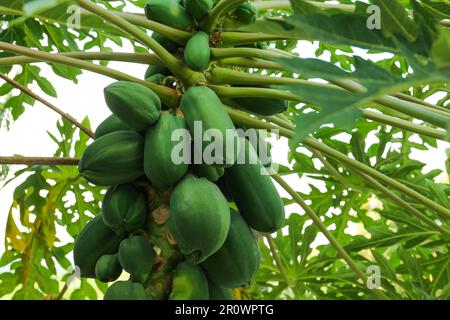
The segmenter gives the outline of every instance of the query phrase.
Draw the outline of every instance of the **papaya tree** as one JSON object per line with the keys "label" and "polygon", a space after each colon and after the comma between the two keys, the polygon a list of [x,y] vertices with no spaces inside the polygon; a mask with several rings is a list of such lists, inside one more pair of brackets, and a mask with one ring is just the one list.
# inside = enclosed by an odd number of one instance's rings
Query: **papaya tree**
{"label": "papaya tree", "polygon": [[[43,157],[0,154],[2,186],[17,182],[7,219],[1,224],[6,234],[0,260],[0,296],[16,299],[241,299],[450,299],[450,212],[448,174],[450,167],[447,159],[442,169],[425,170],[425,166],[448,146],[450,125],[450,6],[447,1],[427,0],[314,1],[298,0],[252,1],[244,0],[3,0],[0,5],[0,97],[0,119],[4,131],[9,128],[38,101],[61,116],[57,124],[59,136],[48,133],[56,145],[54,154]],[[48,76],[69,79],[75,91],[79,75],[96,73],[110,79],[109,86],[97,89],[109,110],[103,122],[91,129],[90,114],[78,120],[48,100],[58,95]],[[142,66],[142,76],[111,68],[110,61]],[[287,144],[286,154],[273,156],[276,145]],[[130,42],[131,52],[115,51],[109,47],[122,48]],[[424,151],[427,157],[416,159],[416,150]],[[44,64],[52,71],[41,72]]]}

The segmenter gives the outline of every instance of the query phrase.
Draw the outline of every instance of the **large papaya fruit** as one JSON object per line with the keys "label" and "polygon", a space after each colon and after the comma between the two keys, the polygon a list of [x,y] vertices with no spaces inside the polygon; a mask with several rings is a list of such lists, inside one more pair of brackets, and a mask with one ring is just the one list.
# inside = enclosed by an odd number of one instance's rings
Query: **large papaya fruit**
{"label": "large papaya fruit", "polygon": [[114,231],[117,233],[123,233],[123,231],[132,232],[144,226],[148,212],[146,196],[143,191],[131,184],[124,184],[110,187],[105,195],[102,203],[103,219],[104,223]]}
{"label": "large papaya fruit", "polygon": [[270,168],[272,164],[271,148],[271,144],[266,141],[267,135],[267,131],[258,129],[250,128],[243,126],[239,126],[238,131],[239,135],[248,139],[265,168]]}
{"label": "large papaya fruit", "polygon": [[228,207],[228,203],[216,185],[204,178],[196,178],[191,175],[187,175],[176,186],[171,196],[170,203],[170,212],[168,226],[182,253],[195,263],[201,262],[214,253],[221,247],[225,240],[230,226],[230,217]]}
{"label": "large papaya fruit", "polygon": [[139,283],[134,283],[130,281],[117,281],[110,286],[106,291],[104,296],[104,300],[147,300],[148,298],[144,287]]}
{"label": "large papaya fruit", "polygon": [[254,4],[249,1],[247,1],[239,6],[234,12],[234,15],[236,19],[240,22],[244,24],[250,24],[255,22],[258,16],[258,11],[257,7],[253,5]]}
{"label": "large papaya fruit", "polygon": [[144,139],[137,132],[131,131],[116,131],[103,136],[96,140],[86,148],[83,154],[78,166],[80,174],[87,180],[92,183],[99,185],[108,186],[122,184],[133,181],[144,174],[143,166],[144,146]]}
{"label": "large papaya fruit", "polygon": [[160,118],[161,102],[159,98],[152,90],[141,84],[125,81],[118,81],[111,84],[104,89],[104,94],[107,106],[115,115],[129,126],[139,131],[145,130]]}
{"label": "large papaya fruit", "polygon": [[240,109],[256,114],[263,116],[269,116],[278,114],[283,112],[287,110],[288,105],[286,100],[269,98],[249,97],[250,98],[243,97],[245,98],[234,98],[233,101],[237,104]]}
{"label": "large papaya fruit", "polygon": [[206,16],[207,16],[209,12],[212,8],[214,4],[213,0],[184,0],[183,3],[187,11],[195,20],[200,21]]}
{"label": "large papaya fruit", "polygon": [[172,279],[172,290],[169,298],[171,300],[209,300],[208,283],[206,276],[200,267],[188,261],[184,261],[179,264],[173,274]]}
{"label": "large papaya fruit", "polygon": [[265,174],[265,169],[258,157],[253,147],[247,139],[241,138],[241,152],[239,162],[226,170],[224,178],[230,190],[232,196],[240,213],[251,227],[256,230],[262,232],[274,232],[283,226],[284,220],[284,205],[269,175]]}
{"label": "large papaya fruit", "polygon": [[118,279],[122,272],[122,268],[118,260],[117,254],[112,255],[104,255],[100,257],[96,264],[95,269],[96,278],[102,282],[110,282],[114,281]]}
{"label": "large papaya fruit", "polygon": [[184,52],[184,61],[187,66],[191,69],[197,71],[201,71],[205,70],[208,66],[210,61],[211,54],[211,50],[209,44],[209,35],[202,31],[196,33],[187,41],[186,46]]}
{"label": "large papaya fruit", "polygon": [[[188,127],[193,137],[199,135],[203,137],[202,142],[202,150],[205,153],[210,152],[212,159],[204,159],[206,164],[211,164],[215,166],[228,167],[235,163],[239,150],[238,136],[233,123],[225,110],[224,106],[219,98],[214,91],[205,86],[190,87],[183,96],[180,103]],[[207,140],[214,140],[212,143]]]}
{"label": "large papaya fruit", "polygon": [[103,223],[102,214],[100,213],[85,225],[75,242],[73,253],[75,266],[79,267],[81,277],[95,278],[95,269],[97,261],[104,255],[116,253],[123,236],[116,234]]}
{"label": "large papaya fruit", "polygon": [[225,174],[223,176],[218,179],[215,183],[218,186],[222,193],[229,202],[233,202],[233,201],[230,189],[225,180],[224,176]]}
{"label": "large papaya fruit", "polygon": [[221,287],[212,281],[208,279],[209,299],[210,300],[235,300],[234,294],[233,293],[231,289]]}
{"label": "large papaya fruit", "polygon": [[94,139],[97,139],[109,133],[122,130],[132,130],[130,127],[113,114],[112,114],[101,123],[100,123],[95,132]]}
{"label": "large papaya fruit", "polygon": [[220,168],[211,166],[206,164],[194,164],[193,167],[193,171],[198,177],[202,177],[207,179],[212,182],[216,182],[217,181],[223,176],[224,172],[224,168]]}
{"label": "large papaya fruit", "polygon": [[248,283],[259,268],[260,256],[258,246],[250,229],[245,221],[240,214],[233,210],[229,210],[231,219],[230,228],[225,242],[221,248],[202,263],[201,266],[205,271],[208,278],[222,287],[227,288],[235,288]]}
{"label": "large papaya fruit", "polygon": [[192,19],[183,6],[176,0],[148,0],[148,1],[145,7],[145,14],[148,19],[170,26],[177,29],[183,30],[187,30],[193,27],[194,23]]}
{"label": "large papaya fruit", "polygon": [[151,36],[155,41],[156,41],[168,51],[172,53],[177,51],[179,46],[179,45],[174,42],[173,42],[160,34],[156,32],[153,32]]}
{"label": "large papaya fruit", "polygon": [[154,256],[154,252],[151,244],[143,235],[136,235],[124,240],[120,243],[118,254],[118,257],[121,267],[131,275],[131,280],[134,282],[139,282],[144,284],[148,277],[151,271]]}
{"label": "large papaya fruit", "polygon": [[177,130],[186,130],[186,125],[184,119],[167,113],[162,115],[157,124],[149,128],[146,132],[145,140],[144,163],[144,170],[147,177],[153,185],[160,189],[164,189],[175,184],[178,181],[186,174],[189,165],[182,160],[172,158],[179,155],[172,154],[174,147],[181,141],[173,141],[172,134]]}

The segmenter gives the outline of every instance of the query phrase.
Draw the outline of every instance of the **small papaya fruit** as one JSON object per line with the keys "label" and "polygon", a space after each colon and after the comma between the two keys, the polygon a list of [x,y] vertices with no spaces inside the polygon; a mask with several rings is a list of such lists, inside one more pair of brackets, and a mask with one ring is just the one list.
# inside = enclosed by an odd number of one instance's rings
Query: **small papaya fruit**
{"label": "small papaya fruit", "polygon": [[104,94],[107,106],[115,115],[129,126],[138,131],[144,130],[158,120],[160,116],[161,102],[159,98],[152,90],[141,84],[125,81],[117,81],[107,86],[104,90]]}
{"label": "small papaya fruit", "polygon": [[191,69],[197,71],[201,71],[205,70],[208,66],[210,61],[211,55],[211,50],[209,44],[209,35],[203,31],[199,31],[192,36],[187,42],[184,52],[184,61],[187,66]]}
{"label": "small papaya fruit", "polygon": [[205,271],[208,278],[222,287],[227,288],[234,288],[239,287],[249,282],[258,269],[260,261],[260,255],[258,245],[253,236],[252,232],[245,221],[240,214],[233,210],[229,210],[231,219],[230,228],[225,242],[219,250],[204,261],[201,266]]}
{"label": "small papaya fruit", "polygon": [[75,266],[79,267],[81,277],[91,278],[95,278],[96,275],[95,270],[97,262],[103,255],[113,254],[116,253],[120,243],[123,238],[123,235],[117,235],[103,223],[102,214],[100,213],[85,225],[75,241],[73,253]]}
{"label": "small papaya fruit", "polygon": [[117,254],[112,255],[104,255],[100,257],[96,264],[95,269],[96,278],[102,282],[110,282],[114,281],[118,279],[122,272],[122,268],[118,260]]}
{"label": "small papaya fruit", "polygon": [[214,4],[213,0],[184,0],[183,2],[186,9],[189,14],[197,21],[201,21],[204,17],[208,15],[209,11],[212,9]]}
{"label": "small papaya fruit", "polygon": [[206,276],[200,267],[188,261],[184,261],[179,263],[176,269],[173,274],[172,279],[172,289],[168,300],[209,300],[208,283]]}
{"label": "small papaya fruit", "polygon": [[163,74],[157,73],[146,78],[145,80],[150,82],[152,83],[159,84],[163,84],[164,81],[166,77]]}
{"label": "small papaya fruit", "polygon": [[147,80],[153,76],[160,74],[164,75],[162,76],[167,76],[171,75],[171,73],[169,69],[164,66],[158,65],[149,65],[147,69],[146,70],[144,77]]}
{"label": "small papaya fruit", "polygon": [[130,127],[113,114],[112,114],[101,123],[99,125],[96,130],[94,135],[94,139],[97,139],[109,133],[122,130],[132,130],[131,127]]}
{"label": "small papaya fruit", "polygon": [[176,184],[187,172],[188,166],[181,158],[179,162],[173,156],[172,151],[179,142],[172,138],[172,134],[179,130],[187,130],[185,122],[183,118],[168,113],[164,113],[157,124],[147,129],[145,137],[144,166],[144,170],[147,177],[154,186],[160,189],[165,189]]}
{"label": "small papaya fruit", "polygon": [[221,167],[228,167],[235,163],[239,150],[238,136],[234,125],[226,111],[221,101],[214,91],[205,86],[198,86],[194,87],[190,87],[181,98],[180,105],[184,115],[187,125],[192,136],[199,134],[203,137],[210,136],[214,142],[212,143],[205,138],[202,142],[202,150],[203,154],[211,155],[211,159],[204,159],[206,164]]}
{"label": "small papaya fruit", "polygon": [[224,172],[224,168],[220,168],[211,166],[206,164],[194,164],[193,167],[193,172],[199,177],[203,177],[207,179],[212,182],[216,182],[217,181],[223,176]]}
{"label": "small papaya fruit", "polygon": [[123,130],[110,133],[96,140],[85,149],[78,166],[79,172],[86,180],[97,185],[109,186],[127,183],[132,181],[144,175],[143,165],[144,151],[144,140],[141,135],[134,131],[125,131]]}
{"label": "small papaya fruit", "polygon": [[148,19],[170,26],[177,29],[184,30],[188,30],[192,28],[194,24],[193,20],[182,5],[176,0],[148,0],[148,1],[145,7],[145,14]]}
{"label": "small papaya fruit", "polygon": [[271,179],[252,146],[247,139],[241,138],[241,152],[238,163],[226,170],[224,178],[229,188],[234,201],[239,211],[251,228],[261,232],[273,232],[281,228],[284,222],[284,205]]}
{"label": "small papaya fruit", "polygon": [[176,185],[170,200],[170,213],[168,223],[169,229],[182,253],[191,261],[195,263],[200,263],[213,254],[222,246],[226,238],[230,224],[230,217],[228,207],[228,203],[216,185],[204,178],[197,178],[191,175],[187,175]]}
{"label": "small papaya fruit", "polygon": [[129,281],[117,281],[110,286],[106,291],[104,296],[104,300],[147,300],[148,298],[144,287],[140,283],[136,283]]}
{"label": "small papaya fruit", "polygon": [[234,12],[234,15],[236,19],[240,22],[244,24],[250,24],[255,22],[258,16],[258,10],[256,6],[252,3],[248,1],[239,6]]}
{"label": "small papaya fruit", "polygon": [[136,187],[131,183],[111,187],[107,190],[102,203],[103,219],[104,223],[114,231],[118,233],[123,233],[124,229],[127,232],[132,232],[144,226],[148,212],[146,196],[143,191]]}
{"label": "small papaya fruit", "polygon": [[134,282],[139,282],[144,284],[148,277],[151,271],[154,256],[154,252],[151,244],[143,235],[135,235],[123,240],[120,244],[118,253],[118,257],[121,267],[131,275],[131,280]]}
{"label": "small papaya fruit", "polygon": [[225,288],[221,287],[212,281],[208,279],[209,299],[210,300],[235,300],[235,298],[232,290],[228,288]]}

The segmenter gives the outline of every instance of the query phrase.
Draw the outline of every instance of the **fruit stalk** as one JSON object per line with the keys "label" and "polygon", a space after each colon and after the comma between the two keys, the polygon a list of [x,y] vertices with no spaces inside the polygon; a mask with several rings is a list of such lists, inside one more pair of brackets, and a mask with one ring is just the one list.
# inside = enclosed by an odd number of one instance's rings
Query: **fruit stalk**
{"label": "fruit stalk", "polygon": [[209,33],[213,32],[221,17],[234,9],[247,0],[220,0],[213,8],[205,20],[201,27],[205,32]]}

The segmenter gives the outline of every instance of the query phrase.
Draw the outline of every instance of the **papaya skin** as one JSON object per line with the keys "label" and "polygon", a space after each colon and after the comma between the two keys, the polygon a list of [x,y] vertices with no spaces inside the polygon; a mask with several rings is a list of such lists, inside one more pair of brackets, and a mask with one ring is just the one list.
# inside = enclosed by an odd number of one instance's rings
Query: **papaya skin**
{"label": "papaya skin", "polygon": [[211,50],[209,44],[209,35],[202,31],[201,31],[194,34],[188,41],[185,48],[184,53],[184,61],[187,66],[191,69],[195,71],[202,71],[208,68],[211,56]]}
{"label": "papaya skin", "polygon": [[206,277],[204,273],[200,267],[194,264],[187,261],[184,261],[179,264],[173,274],[172,281],[172,290],[168,300],[209,300],[208,282]]}

